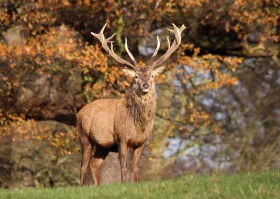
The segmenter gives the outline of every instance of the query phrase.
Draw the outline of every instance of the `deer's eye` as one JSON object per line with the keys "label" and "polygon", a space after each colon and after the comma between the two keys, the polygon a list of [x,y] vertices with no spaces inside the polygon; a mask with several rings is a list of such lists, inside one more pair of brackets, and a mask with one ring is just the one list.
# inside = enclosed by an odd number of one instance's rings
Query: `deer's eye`
{"label": "deer's eye", "polygon": [[153,78],[154,78],[154,75],[150,76]]}
{"label": "deer's eye", "polygon": [[138,79],[138,76],[136,74],[135,79]]}

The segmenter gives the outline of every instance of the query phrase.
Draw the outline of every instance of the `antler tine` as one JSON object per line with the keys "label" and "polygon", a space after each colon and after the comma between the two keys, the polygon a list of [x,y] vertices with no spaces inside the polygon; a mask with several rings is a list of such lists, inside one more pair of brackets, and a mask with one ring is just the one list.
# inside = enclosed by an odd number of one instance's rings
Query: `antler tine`
{"label": "antler tine", "polygon": [[127,40],[125,37],[125,48],[128,54],[132,61],[133,61],[134,65],[138,67],[138,65],[134,57],[131,53],[129,49],[128,50]]}
{"label": "antler tine", "polygon": [[160,47],[160,40],[157,34],[157,46],[155,50],[155,51],[152,56],[152,61],[153,59],[157,54]]}
{"label": "antler tine", "polygon": [[111,41],[111,47],[109,51],[109,55],[113,57],[116,61],[122,64],[127,65],[131,67],[135,70],[137,70],[137,68],[133,65],[127,61],[121,58],[114,52],[113,48],[113,44]]}
{"label": "antler tine", "polygon": [[170,46],[170,43],[169,36],[167,36],[168,48],[169,50]]}
{"label": "antler tine", "polygon": [[[113,35],[106,39],[103,33],[107,25],[107,23],[105,23],[101,30],[98,34],[91,32],[91,34],[95,37],[101,42],[102,46],[107,53],[118,62],[122,64],[126,65],[134,69],[136,71],[138,66],[134,58],[130,52],[131,51],[127,51],[131,59],[131,57],[133,57],[135,65],[132,64],[125,60],[121,58],[114,52],[113,47],[113,41],[110,40],[115,36],[116,33],[113,34]],[[111,45],[109,49],[108,43],[112,44]]]}
{"label": "antler tine", "polygon": [[[152,63],[151,67],[154,68],[158,66],[164,62],[179,46],[181,42],[181,35],[182,31],[186,28],[183,24],[180,29],[174,24],[172,24],[174,29],[168,29],[170,32],[174,34],[175,38],[171,45],[170,44],[169,36],[168,38],[167,36],[168,48],[165,54],[163,55],[157,60]],[[153,56],[152,59],[154,56],[153,54]]]}

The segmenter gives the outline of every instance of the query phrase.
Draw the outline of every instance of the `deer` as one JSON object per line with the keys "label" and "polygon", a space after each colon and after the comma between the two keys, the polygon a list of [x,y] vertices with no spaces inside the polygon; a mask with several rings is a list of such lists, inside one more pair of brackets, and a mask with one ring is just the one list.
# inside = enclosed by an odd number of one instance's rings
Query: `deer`
{"label": "deer", "polygon": [[76,115],[77,129],[81,146],[82,157],[80,173],[80,185],[83,186],[85,182],[85,176],[89,167],[91,171],[94,182],[97,187],[100,183],[99,172],[102,164],[109,152],[118,152],[121,171],[121,182],[126,182],[126,178],[128,170],[127,166],[128,158],[128,151],[132,149],[132,181],[136,183],[139,179],[139,174],[140,158],[147,140],[151,136],[154,124],[156,109],[156,90],[154,78],[164,72],[165,68],[163,64],[179,46],[181,42],[181,34],[185,27],[183,24],[180,28],[173,24],[173,29],[167,29],[173,34],[174,38],[172,44],[168,36],[167,38],[168,48],[166,52],[156,60],[155,59],[160,47],[160,40],[157,35],[157,45],[150,62],[146,67],[140,67],[128,48],[127,40],[125,37],[125,50],[134,64],[123,59],[116,54],[113,48],[113,43],[112,39],[116,33],[105,39],[104,32],[107,22],[98,34],[91,32],[91,34],[99,40],[104,50],[117,62],[125,66],[121,68],[122,72],[127,76],[132,78],[133,82],[125,97],[118,99],[99,99],[85,105]]}

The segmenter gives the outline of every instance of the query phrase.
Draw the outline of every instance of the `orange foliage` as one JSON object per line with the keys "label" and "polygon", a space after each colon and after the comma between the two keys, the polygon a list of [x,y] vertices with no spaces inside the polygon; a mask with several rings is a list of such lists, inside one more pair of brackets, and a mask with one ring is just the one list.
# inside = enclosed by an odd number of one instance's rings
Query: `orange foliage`
{"label": "orange foliage", "polygon": [[[188,29],[183,37],[183,43],[176,56],[168,66],[170,70],[178,67],[178,74],[181,85],[191,84],[182,94],[189,96],[186,105],[186,114],[180,118],[181,127],[186,129],[185,124],[189,124],[195,127],[210,125],[211,121],[209,114],[196,103],[195,96],[210,89],[217,89],[223,86],[231,86],[237,83],[234,73],[242,61],[242,58],[200,52],[204,45],[198,46],[203,39],[200,35],[209,36],[209,41],[213,35],[221,37],[232,33],[232,38],[240,41],[247,39],[248,35],[258,31],[258,37],[255,42],[278,41],[276,28],[279,17],[280,0],[268,1],[234,0],[236,1],[182,0],[178,1],[170,0],[164,1],[142,0],[132,1],[128,0],[118,1],[62,0],[64,1],[50,0],[29,1],[25,0],[4,1],[12,4],[11,8],[1,3],[0,16],[0,31],[5,31],[18,24],[27,32],[27,38],[24,46],[17,46],[9,47],[4,42],[0,42],[0,60],[1,64],[0,79],[1,86],[0,91],[0,120],[1,128],[23,119],[26,119],[24,113],[18,113],[8,112],[13,105],[17,89],[26,84],[25,77],[29,74],[48,75],[49,79],[57,73],[68,75],[76,71],[80,72],[83,77],[83,91],[87,101],[110,95],[121,96],[129,85],[123,78],[118,66],[100,49],[100,44],[90,36],[90,31],[96,32],[106,21],[108,25],[108,35],[113,32],[117,32],[116,37],[116,47],[120,54],[124,54],[120,39],[123,36],[130,37],[130,49],[137,53],[137,46],[140,38],[149,35],[153,29],[169,26],[171,22],[187,25]],[[55,147],[68,145],[63,135],[56,137],[45,138]],[[35,133],[32,140],[44,139],[44,135],[40,136]],[[205,74],[209,75],[201,81],[196,81],[197,77]],[[184,66],[191,67],[191,72],[186,71]],[[191,52],[192,56],[185,55],[186,51]],[[70,27],[78,32],[70,31]],[[219,132],[216,126],[214,132]],[[162,114],[166,110],[159,110]],[[165,81],[162,76],[160,81]],[[25,139],[29,135],[23,135]]]}

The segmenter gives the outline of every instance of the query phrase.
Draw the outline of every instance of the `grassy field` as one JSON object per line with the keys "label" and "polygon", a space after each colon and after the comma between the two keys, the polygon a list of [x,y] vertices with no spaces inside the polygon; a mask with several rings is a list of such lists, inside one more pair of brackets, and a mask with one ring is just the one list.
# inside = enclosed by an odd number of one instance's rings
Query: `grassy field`
{"label": "grassy field", "polygon": [[48,198],[52,199],[59,198],[75,199],[90,198],[127,198],[131,199],[140,198],[172,198],[176,199],[183,198],[199,199],[208,198],[220,198],[227,199],[232,198],[236,199],[249,198],[264,198],[273,199],[280,198],[280,171],[266,171],[268,172],[256,173],[244,173],[228,175],[216,174],[201,176],[190,175],[170,180],[162,180],[129,184],[114,184],[97,187],[92,186],[86,187],[70,187],[48,188],[33,188],[2,190],[0,189],[0,199],[9,198],[19,199],[22,198],[30,199],[36,198],[41,199]]}

